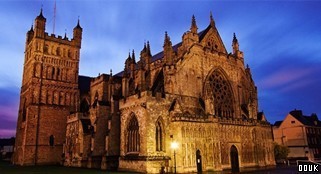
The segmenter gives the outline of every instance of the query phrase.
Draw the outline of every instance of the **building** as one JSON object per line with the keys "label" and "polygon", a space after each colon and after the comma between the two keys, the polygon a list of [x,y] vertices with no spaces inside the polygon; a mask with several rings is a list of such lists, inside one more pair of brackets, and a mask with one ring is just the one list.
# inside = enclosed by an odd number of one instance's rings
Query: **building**
{"label": "building", "polygon": [[289,147],[290,151],[288,158],[291,159],[304,159],[313,160],[321,158],[321,122],[315,113],[310,116],[303,115],[303,112],[300,110],[293,110],[287,115],[283,121],[278,121],[274,123],[273,129],[273,133],[275,142],[282,145]]}
{"label": "building", "polygon": [[82,76],[79,76],[80,102],[79,110],[67,117],[67,121],[66,138],[64,146],[64,165],[69,166],[78,167],[99,168],[113,170],[117,169],[119,156],[120,117],[118,101],[121,94],[121,78],[115,76],[103,74],[95,78],[91,78]]}
{"label": "building", "polygon": [[12,156],[13,152],[14,142],[15,144],[15,139],[13,136],[12,138],[2,139],[0,139],[0,160],[10,160]]}
{"label": "building", "polygon": [[46,18],[42,15],[42,9],[40,13],[36,18],[34,24],[27,33],[26,40],[23,74],[21,91],[20,96],[20,102],[16,133],[15,151],[13,159],[13,164],[24,165],[31,165],[60,163],[62,159],[63,146],[65,139],[67,121],[67,117],[71,112],[75,112],[79,109],[77,104],[79,99],[78,81],[79,55],[81,46],[82,32],[79,22],[73,30],[73,38],[69,39],[66,37],[51,35],[45,32],[46,22]]}
{"label": "building", "polygon": [[[235,34],[232,41],[232,53],[228,53],[217,30],[211,14],[209,24],[205,30],[199,31],[193,15],[190,30],[183,34],[181,42],[173,46],[169,34],[165,33],[163,51],[153,55],[150,50],[150,42],[145,43],[137,59],[134,51],[128,55],[123,71],[116,74],[104,74],[94,77],[78,76],[79,51],[81,43],[81,28],[78,23],[74,30],[74,37],[71,41],[62,39],[54,41],[70,44],[65,50],[70,49],[71,55],[77,55],[72,63],[74,69],[67,70],[75,73],[71,89],[63,83],[63,80],[49,79],[42,75],[37,75],[38,70],[42,70],[47,58],[55,57],[57,62],[68,62],[69,58],[50,54],[46,56],[45,42],[53,37],[46,36],[39,43],[38,48],[30,51],[32,62],[24,67],[24,81],[31,81],[25,93],[24,82],[20,99],[24,101],[25,94],[34,95],[40,99],[31,104],[21,102],[17,130],[17,136],[20,140],[17,147],[15,161],[27,161],[31,164],[37,164],[41,162],[57,162],[61,159],[64,165],[71,166],[157,173],[163,170],[170,172],[175,171],[180,172],[217,171],[229,169],[237,172],[240,168],[248,167],[274,165],[273,142],[271,128],[263,113],[258,112],[257,88],[254,83],[249,66],[245,66],[243,53],[239,48],[239,44]],[[41,161],[39,156],[35,155],[38,163],[32,163],[34,152],[28,159],[24,156],[18,158],[20,153],[30,153],[40,149],[36,142],[42,142],[43,155],[47,155],[47,161]],[[38,120],[37,114],[49,123],[60,117],[61,124],[53,130],[46,127],[41,127],[42,121],[32,122],[27,119]],[[36,138],[31,149],[22,143],[23,138]],[[40,68],[28,68],[32,65],[37,66],[37,52],[44,57],[38,61],[45,60]],[[55,94],[40,92],[48,88],[66,89]],[[73,100],[69,99],[72,103],[66,108],[68,89],[72,90]],[[27,41],[37,45],[38,36],[33,35]],[[54,119],[50,114],[56,108],[67,112],[62,113],[56,112]],[[31,125],[35,125],[38,131],[34,133],[26,130]],[[56,149],[57,159],[50,155],[52,149]],[[36,19],[36,25],[40,17],[44,19],[41,13]],[[28,122],[22,122],[24,113]],[[62,69],[65,64],[54,66]],[[46,98],[45,103],[40,102],[42,98]],[[47,103],[56,99],[56,103]],[[36,112],[29,111],[34,107]],[[43,97],[36,95],[44,93]],[[29,112],[24,112],[25,107]]]}

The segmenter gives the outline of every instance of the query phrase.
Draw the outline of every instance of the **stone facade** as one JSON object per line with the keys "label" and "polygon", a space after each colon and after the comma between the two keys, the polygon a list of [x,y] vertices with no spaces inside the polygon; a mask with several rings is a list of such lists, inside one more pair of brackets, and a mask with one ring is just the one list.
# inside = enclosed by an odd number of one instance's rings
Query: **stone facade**
{"label": "stone facade", "polygon": [[[125,70],[115,75],[109,74],[102,74],[95,78],[78,76],[79,51],[82,31],[79,25],[74,29],[74,40],[61,39],[60,45],[71,43],[70,47],[65,47],[67,57],[51,56],[47,57],[61,58],[53,62],[60,63],[69,60],[67,55],[71,55],[72,64],[75,69],[62,70],[64,66],[71,65],[62,63],[56,68],[61,68],[60,73],[67,72],[74,72],[71,76],[65,77],[60,75],[57,79],[45,80],[45,76],[29,73],[30,65],[25,64],[19,116],[17,131],[17,147],[15,161],[28,161],[23,158],[18,160],[19,154],[32,153],[40,144],[35,144],[33,149],[26,150],[27,146],[23,142],[25,137],[30,138],[38,137],[39,141],[48,140],[47,134],[52,135],[59,144],[49,148],[58,150],[48,157],[48,161],[55,162],[62,160],[66,166],[112,169],[153,173],[158,173],[162,170],[169,172],[219,171],[225,169],[236,171],[243,167],[274,165],[272,134],[270,125],[266,120],[263,113],[258,113],[257,89],[252,78],[250,68],[244,65],[243,53],[239,49],[239,44],[235,34],[232,43],[233,53],[227,52],[211,15],[209,26],[199,33],[194,15],[190,30],[183,34],[181,43],[172,45],[169,35],[165,33],[163,51],[155,55],[151,54],[149,42],[145,43],[137,62],[135,52],[130,53],[125,62]],[[24,99],[26,94],[31,95],[42,94],[44,89],[49,92],[52,87],[65,90],[58,93],[47,93],[50,97],[45,97],[47,104],[41,104],[42,97],[31,106]],[[39,51],[31,50],[32,55],[39,53],[46,63],[46,51],[51,53],[55,46],[48,45],[48,49],[42,44],[47,42],[47,38],[58,39],[46,36],[40,47],[45,47]],[[48,124],[34,124],[31,120],[43,115]],[[30,127],[47,125],[37,129],[38,133],[24,129],[23,125]],[[29,34],[35,31],[28,31],[27,43],[32,42],[39,38]],[[72,90],[63,82],[69,78],[75,78],[71,82]],[[174,150],[170,148],[173,142],[178,142],[178,148]],[[30,83],[25,87],[24,82],[30,79],[37,84]],[[28,116],[28,122],[21,121],[26,112]],[[35,90],[39,82],[43,89]],[[43,151],[44,156],[52,153],[50,151]],[[38,114],[33,114],[34,118],[28,115],[38,110]],[[34,56],[33,62],[37,63],[38,58]],[[35,72],[40,69],[35,64]],[[26,57],[30,54],[26,50]],[[77,55],[75,60],[72,55]],[[32,159],[28,159],[32,165]]]}
{"label": "stone facade", "polygon": [[88,83],[79,84],[80,88],[80,97],[81,99],[79,111],[72,115],[71,114],[67,120],[67,126],[66,139],[64,147],[64,165],[68,166],[93,168],[110,169],[112,170],[117,169],[118,165],[119,151],[119,136],[120,124],[118,104],[121,89],[120,84],[121,78],[113,77],[112,74],[107,75],[103,74],[95,78],[79,77]]}
{"label": "stone facade", "polygon": [[48,164],[55,164],[61,162],[63,145],[65,139],[67,115],[77,110],[77,103],[79,99],[78,86],[79,53],[81,45],[82,29],[78,24],[73,31],[73,37],[70,41],[65,34],[64,38],[60,36],[56,37],[54,34],[50,35],[45,32],[46,20],[41,11],[40,15],[35,20],[34,26],[27,32],[23,77],[20,98],[20,103],[16,137],[15,151],[13,159],[13,164],[25,165]]}
{"label": "stone facade", "polygon": [[[190,30],[183,34],[181,43],[173,46],[167,33],[165,32],[164,51],[151,57],[149,42],[145,45],[140,55],[140,59],[136,64],[134,54],[126,60],[124,70],[122,74],[122,90],[124,98],[120,100],[121,122],[120,160],[119,169],[151,173],[158,173],[163,167],[165,171],[171,172],[175,170],[174,158],[176,158],[176,172],[219,171],[225,169],[239,170],[240,167],[248,167],[274,165],[273,144],[272,134],[270,125],[266,120],[263,114],[258,112],[257,90],[252,79],[250,68],[244,65],[243,53],[239,49],[238,41],[234,35],[232,43],[233,53],[227,53],[226,49],[215,26],[215,23],[211,16],[209,26],[198,34],[196,22],[193,16]],[[178,147],[175,151],[170,148],[173,141],[178,142]]]}

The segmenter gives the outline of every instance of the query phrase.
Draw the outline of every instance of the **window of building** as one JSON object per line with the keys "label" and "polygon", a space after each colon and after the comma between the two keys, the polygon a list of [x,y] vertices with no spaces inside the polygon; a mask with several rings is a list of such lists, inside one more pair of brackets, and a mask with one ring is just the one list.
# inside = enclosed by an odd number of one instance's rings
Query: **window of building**
{"label": "window of building", "polygon": [[47,43],[44,47],[44,53],[47,54],[48,54],[49,45],[48,47]]}
{"label": "window of building", "polygon": [[51,78],[54,79],[55,79],[55,68],[53,66],[52,71],[52,73]]}
{"label": "window of building", "polygon": [[291,124],[294,124],[295,122],[296,121],[291,121]]}
{"label": "window of building", "polygon": [[161,151],[165,150],[163,148],[164,139],[163,141],[164,134],[163,136],[163,129],[162,124],[160,120],[159,119],[156,123],[156,137],[155,135],[156,139],[156,151]]}
{"label": "window of building", "polygon": [[56,53],[58,57],[59,56],[61,55],[61,51],[59,47],[56,49]]}
{"label": "window of building", "polygon": [[216,70],[209,75],[206,84],[206,92],[207,98],[209,98],[212,100],[214,108],[214,113],[216,116],[223,117],[232,118],[234,115],[234,101],[232,89],[231,89],[229,80],[225,77],[221,71],[217,70]]}
{"label": "window of building", "polygon": [[23,122],[26,121],[26,99],[25,97],[23,106],[22,111],[22,120]]}
{"label": "window of building", "polygon": [[139,126],[138,121],[135,115],[133,114],[129,122],[127,129],[127,152],[139,152],[140,140],[139,130]]}
{"label": "window of building", "polygon": [[51,135],[50,134],[49,141],[50,146],[54,146],[54,137],[55,136]]}

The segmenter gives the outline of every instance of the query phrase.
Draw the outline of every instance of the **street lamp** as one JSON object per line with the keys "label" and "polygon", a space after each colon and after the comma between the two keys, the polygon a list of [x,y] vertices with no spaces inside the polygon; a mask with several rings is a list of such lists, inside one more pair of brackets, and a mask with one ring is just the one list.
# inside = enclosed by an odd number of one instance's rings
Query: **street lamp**
{"label": "street lamp", "polygon": [[178,143],[174,141],[171,143],[171,147],[174,151],[174,173],[176,174],[176,151],[175,151],[178,147]]}

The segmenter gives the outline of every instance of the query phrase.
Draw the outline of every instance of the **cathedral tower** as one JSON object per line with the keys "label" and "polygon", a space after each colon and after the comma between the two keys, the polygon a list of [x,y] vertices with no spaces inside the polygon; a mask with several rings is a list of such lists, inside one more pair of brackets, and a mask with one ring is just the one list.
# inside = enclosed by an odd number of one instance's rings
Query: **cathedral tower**
{"label": "cathedral tower", "polygon": [[46,20],[41,9],[40,13],[36,18],[34,24],[27,33],[26,40],[24,66],[21,91],[20,96],[20,102],[17,126],[16,140],[13,164],[24,165],[52,164],[61,163],[63,151],[63,145],[65,138],[67,115],[78,110],[78,98],[79,94],[78,85],[78,79],[79,59],[82,35],[82,28],[80,27],[79,20],[73,31],[73,39],[68,39],[67,35],[57,37],[53,34],[49,35],[45,32]]}

